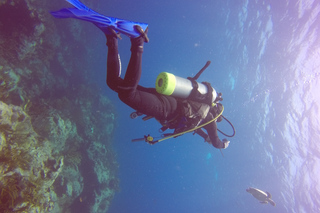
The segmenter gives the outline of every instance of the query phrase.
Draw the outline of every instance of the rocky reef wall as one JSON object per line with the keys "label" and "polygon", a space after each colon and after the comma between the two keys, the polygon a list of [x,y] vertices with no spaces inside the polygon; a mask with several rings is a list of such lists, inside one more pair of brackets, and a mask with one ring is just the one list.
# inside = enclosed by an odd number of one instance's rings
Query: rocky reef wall
{"label": "rocky reef wall", "polygon": [[55,21],[48,12],[53,6],[57,9],[66,5],[63,1],[9,0],[0,0],[0,212],[79,212],[106,213],[114,195],[115,191],[119,190],[119,181],[117,177],[117,171],[118,165],[115,158],[115,154],[112,150],[112,136],[117,117],[114,107],[107,97],[99,93],[95,85],[88,80],[90,71],[89,50],[90,43],[82,26],[75,20],[67,20],[63,23]]}

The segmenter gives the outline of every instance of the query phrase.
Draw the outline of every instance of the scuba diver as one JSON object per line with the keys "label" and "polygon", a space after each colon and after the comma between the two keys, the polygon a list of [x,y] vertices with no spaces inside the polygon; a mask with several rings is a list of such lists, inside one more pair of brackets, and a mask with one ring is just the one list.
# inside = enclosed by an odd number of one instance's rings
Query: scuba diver
{"label": "scuba diver", "polygon": [[[132,108],[136,110],[138,115],[146,114],[148,118],[153,117],[162,124],[161,130],[174,129],[174,134],[166,134],[170,137],[176,137],[185,133],[193,131],[203,137],[205,141],[219,149],[226,149],[229,145],[230,141],[226,139],[220,140],[217,133],[217,122],[222,121],[223,106],[218,102],[222,100],[220,92],[218,95],[208,82],[199,83],[195,82],[201,73],[209,64],[209,63],[193,78],[184,79],[168,73],[161,73],[158,77],[156,84],[156,88],[146,88],[139,85],[140,78],[142,73],[142,56],[144,44],[150,42],[147,35],[148,29],[148,24],[135,22],[104,16],[92,10],[77,0],[66,0],[76,8],[66,8],[50,13],[57,18],[74,18],[91,22],[103,31],[107,40],[106,44],[108,48],[107,61],[107,72],[106,83],[112,90],[118,93],[119,99]],[[121,64],[118,49],[118,39],[121,39],[120,33],[128,36],[131,40],[131,56],[124,79],[120,78],[121,70]],[[162,140],[155,140],[151,137],[145,135],[144,140],[150,144],[154,144]],[[174,86],[172,86],[168,80],[174,80]],[[185,90],[186,84],[190,84],[188,91]],[[206,134],[201,128],[206,129]]]}
{"label": "scuba diver", "polygon": [[[157,93],[154,88],[146,88],[138,85],[142,71],[141,67],[142,61],[142,56],[144,43],[150,42],[147,36],[148,27],[145,31],[138,25],[133,26],[136,31],[140,33],[140,36],[131,39],[131,56],[124,79],[120,78],[120,63],[118,49],[118,35],[113,29],[109,29],[110,33],[106,33],[108,50],[107,61],[107,76],[106,81],[108,86],[114,91],[118,93],[119,99],[138,112],[155,118],[165,127],[173,129],[177,132],[190,128],[196,127],[200,122],[204,122],[212,120],[220,113],[222,105],[219,103],[211,107],[212,100],[206,101],[210,103],[200,103],[190,100],[185,100]],[[203,127],[207,132],[207,134],[200,128],[194,131],[198,134],[215,147],[219,149],[226,149],[231,141],[225,139],[222,141],[218,138],[216,121],[211,123]],[[212,93],[208,92],[207,95],[212,97]],[[153,143],[151,140],[149,143]]]}

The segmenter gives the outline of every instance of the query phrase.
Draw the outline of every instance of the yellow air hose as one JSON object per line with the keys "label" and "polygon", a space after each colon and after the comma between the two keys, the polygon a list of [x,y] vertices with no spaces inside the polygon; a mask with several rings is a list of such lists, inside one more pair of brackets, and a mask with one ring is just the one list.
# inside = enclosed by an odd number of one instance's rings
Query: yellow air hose
{"label": "yellow air hose", "polygon": [[222,109],[220,113],[213,119],[205,123],[195,127],[195,128],[190,129],[183,132],[182,132],[168,136],[164,138],[157,140],[152,143],[155,143],[160,142],[168,139],[182,135],[186,133],[188,133],[194,131],[207,125],[217,120],[222,114],[224,110],[224,108],[222,104]]}

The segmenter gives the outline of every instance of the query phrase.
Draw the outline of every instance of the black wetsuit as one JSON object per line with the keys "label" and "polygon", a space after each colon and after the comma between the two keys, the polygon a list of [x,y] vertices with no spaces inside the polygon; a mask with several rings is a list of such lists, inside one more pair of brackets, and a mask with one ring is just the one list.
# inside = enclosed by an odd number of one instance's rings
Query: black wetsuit
{"label": "black wetsuit", "polygon": [[[167,96],[156,93],[154,88],[146,88],[138,85],[141,75],[141,69],[144,40],[142,37],[131,39],[131,56],[124,79],[119,77],[120,67],[118,52],[118,41],[116,37],[112,36],[107,36],[108,55],[107,58],[107,77],[106,81],[108,86],[113,90],[117,92],[120,99],[126,104],[141,113],[154,117],[158,120],[170,120],[176,117],[180,110],[179,101],[175,98],[171,96]],[[213,146],[217,148],[224,148],[224,144],[220,140],[217,133],[217,126],[215,121],[204,127],[208,133]],[[210,111],[205,119],[205,122],[214,119],[211,109]],[[207,135],[202,131],[198,130],[197,133],[206,139]]]}

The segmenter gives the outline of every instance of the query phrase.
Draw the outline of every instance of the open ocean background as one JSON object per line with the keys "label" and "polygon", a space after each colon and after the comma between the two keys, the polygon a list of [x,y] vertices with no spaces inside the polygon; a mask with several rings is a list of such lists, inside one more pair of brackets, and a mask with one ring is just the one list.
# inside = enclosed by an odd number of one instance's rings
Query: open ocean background
{"label": "open ocean background", "polygon": [[[129,115],[134,111],[122,103],[114,92],[109,89],[105,83],[106,57],[107,50],[103,33],[93,26],[90,33],[95,44],[92,48],[92,78],[100,86],[100,91],[109,97],[118,110],[118,124],[114,138],[114,145],[119,163],[120,191],[116,195],[108,212],[115,213],[160,213],[169,212],[198,213],[224,212],[267,213],[315,213],[320,212],[320,159],[319,109],[320,99],[320,2],[316,0],[241,0],[237,1],[225,0],[210,1],[206,0],[165,0],[159,1],[95,0],[101,7],[92,9],[103,14],[130,20],[148,23],[150,43],[145,45],[142,65],[143,75],[140,84],[149,87],[154,87],[157,75],[161,72],[166,71],[182,77],[194,76],[207,60],[213,61],[198,81],[209,81],[217,91],[223,93],[224,114],[234,125],[237,131],[236,136],[231,141],[229,148],[223,151],[224,157],[218,150],[206,143],[198,136],[186,135],[151,146],[143,142],[132,143],[130,139],[142,137],[146,134],[158,135],[159,124],[153,120],[143,122],[141,119],[130,120]],[[255,187],[271,193],[277,206],[262,205],[246,191],[246,187]],[[130,40],[123,35],[123,40],[119,41],[119,50],[122,61],[123,77],[130,55]],[[217,124],[219,128],[230,135],[231,129],[226,122]]]}

